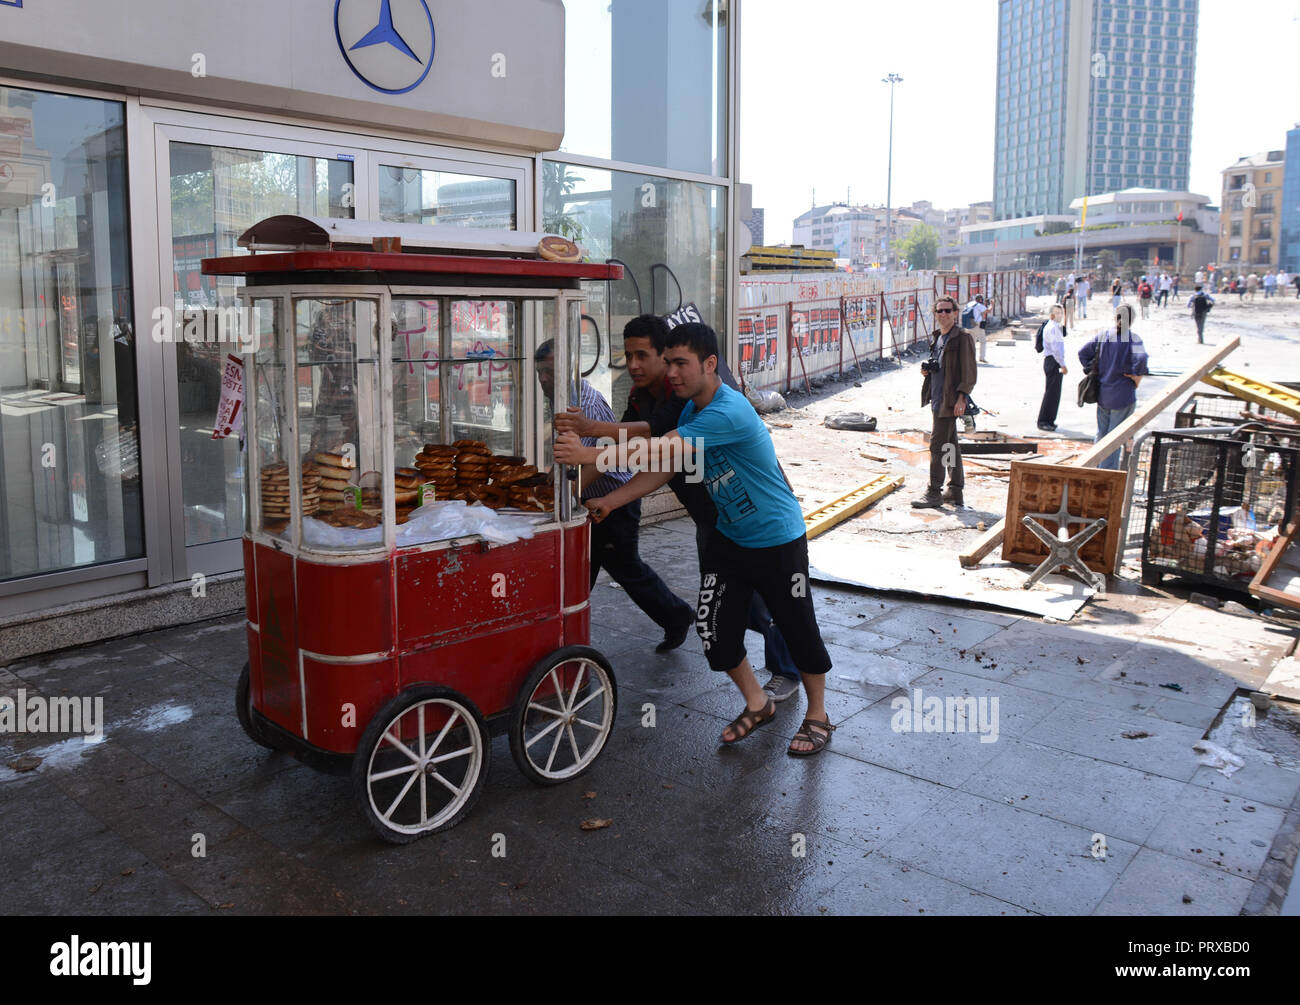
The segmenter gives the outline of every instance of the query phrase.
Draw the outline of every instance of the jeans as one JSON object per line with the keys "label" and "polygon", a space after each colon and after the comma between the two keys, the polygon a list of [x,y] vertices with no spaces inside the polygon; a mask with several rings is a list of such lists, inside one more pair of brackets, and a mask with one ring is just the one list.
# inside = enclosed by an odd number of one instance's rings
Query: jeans
{"label": "jeans", "polygon": [[1204,326],[1207,315],[1202,314],[1200,315],[1194,315],[1194,319],[1197,331],[1198,339],[1198,343],[1203,343]]}
{"label": "jeans", "polygon": [[[799,681],[800,675],[783,635],[777,627],[763,598],[755,591],[752,597],[748,613],[748,629],[758,632],[763,637],[765,665],[768,672]],[[696,524],[697,555],[702,567],[705,547],[711,534],[716,532],[712,527]]]}
{"label": "jeans", "polygon": [[667,631],[695,621],[693,608],[670,590],[662,580],[640,557],[638,551],[640,506],[634,503],[615,510],[603,521],[592,526],[590,579],[593,586],[602,567],[608,571],[612,579],[622,587],[637,606],[658,625]]}
{"label": "jeans", "polygon": [[1059,409],[1062,384],[1062,376],[1060,372],[1060,363],[1053,357],[1049,355],[1044,360],[1044,372],[1046,380],[1045,391],[1038,417],[1038,426],[1055,426]]}
{"label": "jeans", "polygon": [[[1122,408],[1110,409],[1098,405],[1097,412],[1098,433],[1093,443],[1100,442],[1111,430],[1116,428],[1135,412],[1136,402]],[[1101,469],[1118,470],[1122,449],[1116,449],[1096,466]]]}
{"label": "jeans", "polygon": [[1087,295],[1076,295],[1078,316],[1085,319],[1087,318]]}

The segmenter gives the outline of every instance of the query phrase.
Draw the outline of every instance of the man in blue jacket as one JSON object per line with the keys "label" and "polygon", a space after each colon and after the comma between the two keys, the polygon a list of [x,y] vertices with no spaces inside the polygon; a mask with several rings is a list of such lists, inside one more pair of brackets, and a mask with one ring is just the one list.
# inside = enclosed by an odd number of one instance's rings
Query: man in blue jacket
{"label": "man in blue jacket", "polygon": [[[1122,304],[1115,311],[1115,325],[1095,336],[1079,349],[1078,357],[1085,371],[1096,364],[1099,380],[1099,393],[1097,407],[1098,431],[1094,442],[1099,442],[1134,413],[1136,401],[1136,390],[1143,376],[1148,375],[1148,357],[1141,339],[1130,329],[1134,311],[1130,305]],[[1118,469],[1121,451],[1116,449],[1097,465],[1104,469]]]}

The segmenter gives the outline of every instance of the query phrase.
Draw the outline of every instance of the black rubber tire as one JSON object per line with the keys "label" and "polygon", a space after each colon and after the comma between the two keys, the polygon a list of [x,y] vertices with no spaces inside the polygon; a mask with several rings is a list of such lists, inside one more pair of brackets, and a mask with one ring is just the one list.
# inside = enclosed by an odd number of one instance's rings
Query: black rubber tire
{"label": "black rubber tire", "polygon": [[236,688],[235,705],[237,718],[246,735],[256,743],[270,750],[280,749],[266,737],[256,725],[252,716],[250,663],[246,662],[241,671]]}
{"label": "black rubber tire", "polygon": [[[617,710],[617,683],[609,662],[600,652],[588,646],[574,646],[564,647],[550,654],[537,663],[526,679],[517,696],[509,725],[509,740],[512,756],[521,773],[533,783],[544,786],[557,785],[583,775],[598,758],[612,733]],[[526,727],[529,702],[539,684],[554,668],[578,658],[589,660],[600,668],[607,680],[609,691],[607,715],[608,724],[592,750],[584,751],[581,757],[585,762],[581,768],[569,774],[551,774],[535,765],[529,758],[525,744],[524,732]]]}
{"label": "black rubber tire", "polygon": [[[479,797],[489,772],[491,757],[491,737],[483,716],[470,700],[455,690],[443,686],[423,685],[410,688],[387,703],[369,722],[361,739],[351,768],[353,795],[364,818],[384,841],[394,844],[408,844],[421,837],[451,828],[467,815]],[[434,700],[451,703],[458,707],[465,722],[477,732],[477,767],[467,768],[466,777],[475,770],[475,777],[467,779],[471,789],[463,796],[451,815],[427,826],[412,825],[415,829],[394,827],[383,819],[372,801],[369,780],[370,767],[377,748],[386,731],[398,717],[421,703]]]}

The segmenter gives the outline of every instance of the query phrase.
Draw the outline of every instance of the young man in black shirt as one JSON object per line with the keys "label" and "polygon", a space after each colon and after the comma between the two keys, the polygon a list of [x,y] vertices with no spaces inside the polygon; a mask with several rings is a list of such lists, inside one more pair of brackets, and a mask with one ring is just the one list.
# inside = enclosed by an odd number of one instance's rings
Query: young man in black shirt
{"label": "young man in black shirt", "polygon": [[[624,346],[628,372],[634,385],[621,423],[597,423],[570,406],[569,414],[555,418],[556,433],[571,431],[581,437],[638,438],[662,437],[676,428],[687,400],[674,394],[667,382],[667,365],[663,358],[669,326],[662,317],[644,314],[630,321],[624,329]],[[755,591],[750,608],[748,627],[763,636],[766,667],[771,677],[763,689],[774,702],[784,701],[799,690],[800,676],[787,645],[761,596]],[[702,481],[690,481],[679,471],[668,484],[696,525],[697,556],[703,556],[705,546],[718,520],[715,505]],[[737,391],[735,379],[719,357],[719,377]]]}

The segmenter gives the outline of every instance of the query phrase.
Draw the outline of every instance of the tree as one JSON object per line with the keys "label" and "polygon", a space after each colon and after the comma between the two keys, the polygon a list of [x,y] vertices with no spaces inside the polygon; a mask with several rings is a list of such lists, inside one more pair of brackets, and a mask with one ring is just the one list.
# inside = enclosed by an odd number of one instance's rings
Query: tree
{"label": "tree", "polygon": [[1113,251],[1109,249],[1104,249],[1096,255],[1097,264],[1097,268],[1103,278],[1108,282],[1115,275],[1116,269],[1116,257]]}
{"label": "tree", "polygon": [[543,226],[546,231],[566,237],[576,242],[584,238],[584,229],[577,217],[567,211],[568,197],[583,178],[569,173],[568,166],[559,162],[545,161],[543,165],[544,170],[543,187]]}
{"label": "tree", "polygon": [[1134,283],[1146,270],[1146,266],[1143,260],[1139,258],[1130,258],[1124,261],[1123,266],[1124,279]]}
{"label": "tree", "polygon": [[940,236],[936,229],[921,222],[913,228],[900,244],[898,251],[899,255],[907,260],[914,269],[923,270],[932,270],[937,268]]}

